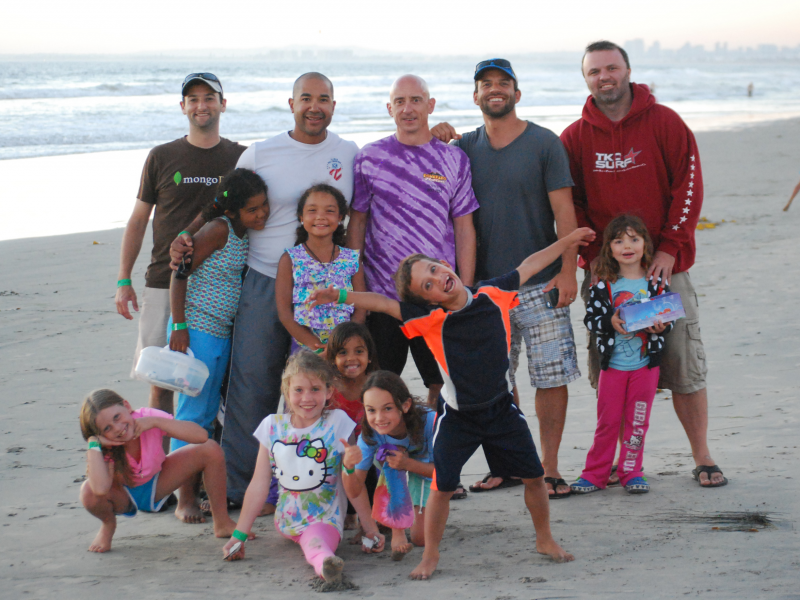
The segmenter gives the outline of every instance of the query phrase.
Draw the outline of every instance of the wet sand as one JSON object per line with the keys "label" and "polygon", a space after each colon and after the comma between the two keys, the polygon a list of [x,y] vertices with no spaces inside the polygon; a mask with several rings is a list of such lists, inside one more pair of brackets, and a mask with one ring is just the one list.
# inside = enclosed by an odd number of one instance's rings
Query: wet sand
{"label": "wet sand", "polygon": [[[362,556],[356,546],[340,545],[347,580],[359,587],[343,592],[351,597],[406,598],[412,596],[502,599],[612,597],[798,598],[800,465],[798,453],[800,322],[793,307],[800,281],[796,244],[800,209],[780,212],[797,180],[800,119],[730,131],[698,134],[707,191],[702,215],[717,226],[697,232],[698,260],[691,273],[700,298],[704,341],[709,364],[710,449],[731,483],[723,489],[701,489],[691,478],[692,461],[687,441],[666,393],[656,395],[644,464],[653,491],[645,496],[629,496],[620,488],[549,503],[555,537],[577,560],[559,566],[535,553],[533,527],[523,505],[521,488],[474,495],[453,503],[438,572],[430,582],[412,582],[406,578],[422,554],[417,548],[401,563],[391,562],[389,554]],[[78,489],[85,470],[84,444],[78,429],[78,407],[85,392],[98,387],[113,387],[137,406],[146,403],[147,385],[128,378],[137,325],[118,316],[112,304],[122,229],[0,242],[0,378],[3,414],[0,453],[1,598],[162,597],[308,598],[314,575],[295,545],[279,537],[268,517],[258,519],[245,562],[221,562],[222,541],[213,537],[211,525],[184,525],[168,513],[120,520],[111,553],[97,556],[86,551],[100,525],[78,503]],[[571,482],[579,475],[594,429],[596,404],[585,377],[570,385],[570,407],[560,455],[562,475]],[[735,532],[708,518],[725,511],[766,513],[775,525],[745,524]],[[464,484],[478,480],[487,469],[483,455],[476,455],[464,468]],[[532,388],[522,384],[522,407],[538,440]],[[582,366],[586,362],[581,307],[573,309],[573,318]],[[137,292],[141,292],[148,251],[145,247],[133,275]],[[417,393],[423,392],[417,373],[407,369],[405,376]],[[523,365],[517,379],[526,379]]]}

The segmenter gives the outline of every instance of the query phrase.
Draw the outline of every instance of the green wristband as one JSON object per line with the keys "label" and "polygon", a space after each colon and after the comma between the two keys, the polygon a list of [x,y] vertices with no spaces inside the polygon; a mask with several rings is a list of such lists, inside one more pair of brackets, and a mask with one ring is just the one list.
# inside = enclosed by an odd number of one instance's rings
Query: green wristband
{"label": "green wristband", "polygon": [[339,289],[339,294],[337,304],[343,304],[346,302],[347,294],[348,293],[347,289]]}
{"label": "green wristband", "polygon": [[184,230],[178,234],[178,236],[185,234],[189,235],[191,238],[192,236],[188,231]]}
{"label": "green wristband", "polygon": [[345,473],[349,475],[353,475],[355,471],[355,468],[349,469],[343,464],[342,466]]}
{"label": "green wristband", "polygon": [[88,443],[88,449],[90,450],[95,448],[99,450],[101,450],[101,444],[97,441],[93,440]]}
{"label": "green wristband", "polygon": [[131,279],[119,279],[117,283],[117,287],[129,286],[133,284]]}
{"label": "green wristband", "polygon": [[246,542],[248,537],[248,535],[237,529],[233,531],[232,537],[242,542]]}
{"label": "green wristband", "polygon": [[316,354],[322,354],[325,350],[325,348],[320,348],[313,351]]}
{"label": "green wristband", "polygon": [[188,324],[186,323],[174,323],[170,326],[172,331],[184,330],[188,329]]}

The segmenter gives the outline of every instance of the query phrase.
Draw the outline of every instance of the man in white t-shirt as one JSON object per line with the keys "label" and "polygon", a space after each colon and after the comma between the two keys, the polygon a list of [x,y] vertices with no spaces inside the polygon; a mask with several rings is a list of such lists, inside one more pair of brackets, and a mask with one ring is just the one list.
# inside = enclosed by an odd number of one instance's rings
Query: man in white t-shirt
{"label": "man in white t-shirt", "polygon": [[[338,188],[349,202],[353,192],[353,160],[359,149],[354,142],[346,141],[328,130],[335,108],[333,84],[323,74],[311,72],[296,79],[289,105],[295,120],[294,129],[250,146],[240,157],[237,166],[254,170],[267,183],[270,214],[265,228],[260,231],[249,231],[249,252],[239,307],[234,324],[229,382],[225,400],[225,416],[222,440],[227,466],[228,499],[240,505],[254,469],[259,444],[252,434],[267,415],[276,413],[280,398],[280,382],[292,339],[279,320],[275,303],[275,280],[279,260],[285,249],[294,246],[297,224],[296,207],[301,194],[312,185],[326,183]],[[180,254],[180,244],[173,245],[173,259]],[[267,503],[275,505],[272,494]]]}

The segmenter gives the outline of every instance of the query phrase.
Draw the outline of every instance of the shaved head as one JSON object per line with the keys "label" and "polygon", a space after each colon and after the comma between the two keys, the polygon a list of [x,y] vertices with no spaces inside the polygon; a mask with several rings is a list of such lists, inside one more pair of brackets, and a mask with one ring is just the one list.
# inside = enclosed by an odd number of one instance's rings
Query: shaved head
{"label": "shaved head", "polygon": [[398,88],[405,88],[408,86],[413,86],[418,88],[422,93],[426,100],[430,100],[430,94],[427,83],[421,77],[411,74],[406,74],[395,80],[390,89],[390,99],[394,97]]}
{"label": "shaved head", "polygon": [[315,79],[324,82],[329,89],[331,98],[333,98],[334,92],[333,85],[329,78],[322,74],[317,72],[309,72],[298,77],[294,83],[292,95],[296,98],[301,92],[303,83],[310,79]]}

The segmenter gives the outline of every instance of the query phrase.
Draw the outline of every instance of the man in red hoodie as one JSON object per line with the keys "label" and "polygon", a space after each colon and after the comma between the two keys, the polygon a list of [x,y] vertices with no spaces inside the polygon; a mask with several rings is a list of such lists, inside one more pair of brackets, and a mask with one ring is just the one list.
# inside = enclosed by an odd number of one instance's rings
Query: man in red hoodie
{"label": "man in red hoodie", "polygon": [[[701,338],[697,297],[687,272],[694,263],[696,251],[694,234],[703,198],[702,177],[698,149],[692,132],[674,111],[657,103],[647,86],[630,82],[630,63],[624,49],[610,42],[600,41],[587,46],[581,69],[592,96],[587,99],[581,118],[566,129],[561,137],[569,155],[571,172],[574,181],[573,198],[579,227],[588,226],[600,233],[613,218],[622,213],[632,213],[644,219],[656,250],[647,276],[661,276],[682,296],[687,318],[678,321],[669,338],[662,362],[659,387],[672,390],[675,410],[688,436],[696,466],[693,476],[704,487],[720,487],[728,482],[711,457],[707,442],[708,416],[705,355]],[[579,265],[587,270],[581,293],[587,299],[589,283],[597,281],[592,271],[603,240],[599,235],[595,242],[581,249]],[[593,340],[589,346],[590,381],[595,388],[600,367]]]}

